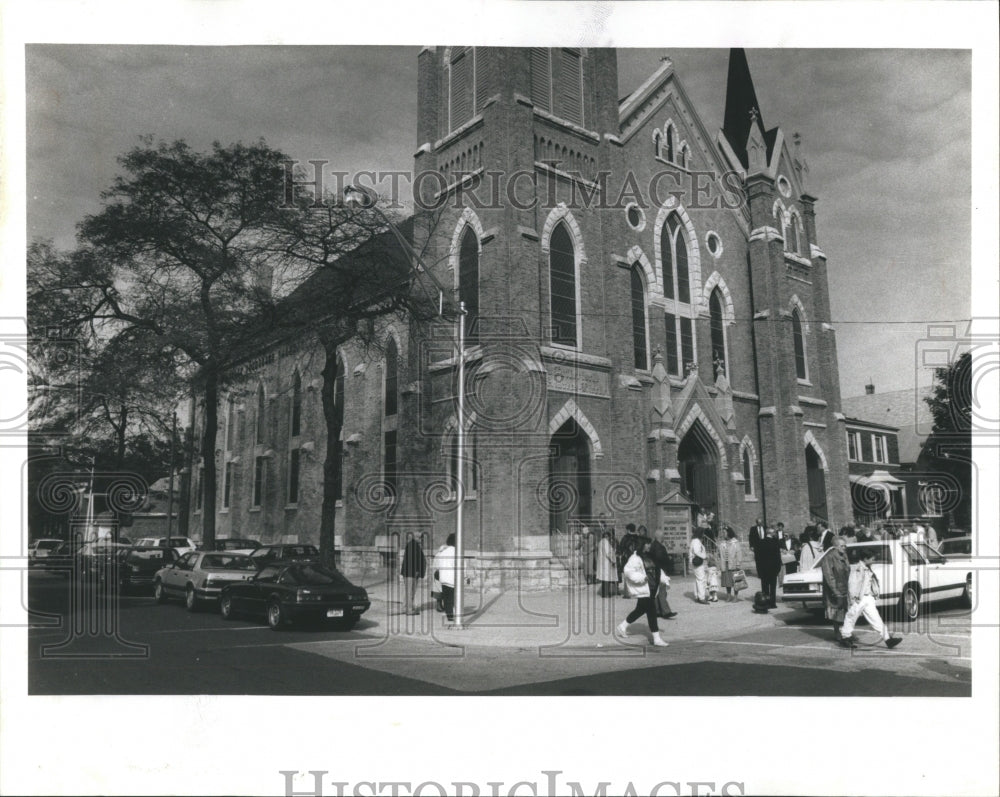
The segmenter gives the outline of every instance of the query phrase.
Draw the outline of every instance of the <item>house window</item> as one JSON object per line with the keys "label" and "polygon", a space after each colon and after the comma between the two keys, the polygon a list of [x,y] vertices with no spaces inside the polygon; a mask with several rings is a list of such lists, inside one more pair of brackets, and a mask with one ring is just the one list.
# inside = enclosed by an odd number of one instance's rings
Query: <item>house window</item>
{"label": "house window", "polygon": [[233,477],[233,470],[234,466],[232,462],[225,462],[224,478],[223,501],[223,508],[228,509],[231,504],[232,487]]}
{"label": "house window", "polygon": [[466,312],[465,325],[466,335],[465,340],[467,345],[472,346],[478,342],[478,327],[477,322],[479,310],[479,243],[476,235],[472,227],[467,225],[461,239],[459,254],[459,300],[464,303]]}
{"label": "house window", "polygon": [[873,461],[877,463],[888,463],[887,441],[885,436],[880,434],[872,434]]}
{"label": "house window", "polygon": [[301,450],[297,448],[290,451],[289,466],[288,489],[287,504],[293,505],[298,503],[299,489],[299,483],[300,461]]}
{"label": "house window", "polygon": [[799,380],[808,380],[807,374],[805,344],[802,323],[797,309],[792,311],[792,326],[794,349],[796,375]]}
{"label": "house window", "polygon": [[582,54],[580,50],[568,48],[531,48],[531,100],[536,108],[549,112],[573,124],[584,125],[583,102]]}
{"label": "house window", "polygon": [[294,376],[293,384],[291,414],[291,428],[290,432],[292,437],[298,437],[301,432],[302,392],[301,377],[297,371]]}
{"label": "house window", "polygon": [[553,230],[550,241],[550,303],[552,334],[552,342],[576,347],[578,334],[577,327],[576,270],[575,252],[570,235],[564,223],[560,222]]}
{"label": "house window", "polygon": [[847,433],[848,445],[848,452],[849,460],[856,461],[861,461],[862,456],[861,433],[852,431]]}
{"label": "house window", "polygon": [[227,404],[226,450],[231,452],[234,448],[236,425],[236,404],[235,397],[231,395],[228,399]]}
{"label": "house window", "polygon": [[690,279],[688,261],[688,248],[681,222],[676,213],[670,213],[661,232],[660,254],[665,296],[685,304],[690,304]]}
{"label": "house window", "polygon": [[266,479],[267,459],[262,456],[256,456],[254,466],[254,476],[252,502],[252,507],[259,508],[262,504]]}
{"label": "house window", "polygon": [[386,345],[384,391],[384,413],[386,417],[395,416],[398,408],[398,353],[395,341],[390,335]]}
{"label": "house window", "polygon": [[342,500],[344,435],[343,436],[344,412],[345,367],[342,359],[338,357],[334,385],[333,427],[335,440],[334,444],[333,461],[335,466],[334,489],[334,500]]}
{"label": "house window", "polygon": [[257,392],[257,406],[256,427],[255,442],[258,444],[263,444],[265,440],[266,418],[266,406],[264,388],[260,385]]}
{"label": "house window", "polygon": [[721,290],[715,287],[710,296],[709,306],[710,312],[710,326],[712,353],[713,372],[727,373],[727,356],[725,340],[725,331]]}
{"label": "house window", "polygon": [[645,289],[644,281],[640,265],[636,262],[631,269],[631,297],[634,364],[636,369],[647,370],[648,366],[646,317]]}

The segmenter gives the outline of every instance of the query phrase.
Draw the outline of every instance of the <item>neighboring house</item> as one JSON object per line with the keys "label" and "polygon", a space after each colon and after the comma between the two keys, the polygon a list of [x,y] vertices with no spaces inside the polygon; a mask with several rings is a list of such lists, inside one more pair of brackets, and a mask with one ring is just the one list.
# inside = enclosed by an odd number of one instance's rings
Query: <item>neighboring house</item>
{"label": "neighboring house", "polygon": [[912,389],[876,393],[874,385],[868,384],[865,395],[843,398],[842,404],[846,419],[849,471],[856,522],[869,523],[876,519],[925,517],[943,530],[949,526],[948,508],[954,505],[956,486],[950,475],[926,466],[922,451],[933,425],[933,418],[922,392]]}
{"label": "neighboring house", "polygon": [[[664,525],[662,502],[683,494],[683,514],[692,501],[742,533],[758,516],[799,529],[818,517],[839,525],[851,516],[845,429],[837,373],[837,347],[830,312],[826,257],[816,237],[815,201],[800,148],[777,127],[765,128],[744,52],[731,51],[723,129],[708,131],[668,59],[636,90],[619,100],[617,53],[609,48],[424,48],[418,57],[415,174],[445,199],[434,225],[414,224],[407,236],[439,279],[467,309],[465,443],[459,451],[455,394],[458,363],[450,325],[421,326],[406,319],[388,319],[377,326],[378,350],[346,345],[325,375],[334,380],[334,411],[323,417],[324,353],[307,334],[277,343],[229,373],[219,409],[217,506],[203,506],[198,463],[194,462],[190,535],[197,538],[204,512],[216,512],[217,533],[317,544],[325,462],[339,462],[337,525],[348,545],[374,544],[385,534],[429,534],[434,550],[455,527],[457,501],[463,500],[465,551],[494,584],[523,578],[542,585],[556,568],[557,538],[581,523]],[[327,422],[336,424],[336,452],[327,452]],[[303,290],[320,298],[325,288],[311,279]],[[195,440],[205,416],[195,401]]]}

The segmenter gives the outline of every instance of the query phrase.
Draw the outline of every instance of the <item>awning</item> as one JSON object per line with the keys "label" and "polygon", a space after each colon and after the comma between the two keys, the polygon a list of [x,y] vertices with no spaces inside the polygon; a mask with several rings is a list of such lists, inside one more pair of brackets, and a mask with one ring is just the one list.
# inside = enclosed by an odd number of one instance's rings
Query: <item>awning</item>
{"label": "awning", "polygon": [[894,477],[888,471],[882,470],[876,470],[867,476],[861,475],[849,475],[849,480],[851,484],[855,484],[862,487],[877,487],[894,491],[899,489],[898,485],[904,485],[905,482]]}
{"label": "awning", "polygon": [[901,485],[905,484],[905,481],[898,479],[886,470],[875,470],[869,477],[870,481],[877,483],[892,485]]}

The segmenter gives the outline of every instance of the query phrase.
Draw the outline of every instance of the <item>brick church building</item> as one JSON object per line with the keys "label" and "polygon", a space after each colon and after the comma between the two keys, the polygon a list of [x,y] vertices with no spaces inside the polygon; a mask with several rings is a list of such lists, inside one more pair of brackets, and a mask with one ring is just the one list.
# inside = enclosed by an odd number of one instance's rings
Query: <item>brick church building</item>
{"label": "brick church building", "polygon": [[[586,523],[660,525],[664,506],[706,507],[742,535],[758,516],[798,531],[816,517],[838,525],[852,518],[835,336],[830,321],[826,258],[819,245],[806,163],[779,127],[766,128],[743,50],[731,51],[723,129],[712,135],[701,122],[669,60],[625,99],[618,98],[617,53],[606,49],[439,48],[419,53],[416,176],[419,209],[407,231],[424,264],[466,307],[464,447],[457,448],[456,379],[458,364],[454,325],[387,320],[377,328],[382,346],[344,346],[336,368],[338,446],[342,463],[337,546],[349,552],[389,545],[395,533],[417,532],[433,551],[456,526],[457,501],[462,498],[465,551],[485,585],[558,583],[567,534]],[[305,339],[282,345],[241,366],[220,409],[218,536],[318,542],[327,428],[320,399],[323,350]],[[196,476],[189,511],[195,537],[203,511]]]}

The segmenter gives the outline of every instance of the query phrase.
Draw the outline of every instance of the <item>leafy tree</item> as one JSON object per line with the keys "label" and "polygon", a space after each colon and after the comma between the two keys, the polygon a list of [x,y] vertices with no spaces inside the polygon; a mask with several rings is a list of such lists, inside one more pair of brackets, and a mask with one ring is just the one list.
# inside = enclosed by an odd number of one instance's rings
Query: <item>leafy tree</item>
{"label": "leafy tree", "polygon": [[961,492],[953,514],[953,521],[958,527],[971,528],[972,452],[972,352],[965,352],[947,367],[935,369],[935,379],[931,394],[925,398],[933,418],[933,428],[922,450],[921,459],[925,465],[949,474],[955,479]]}

